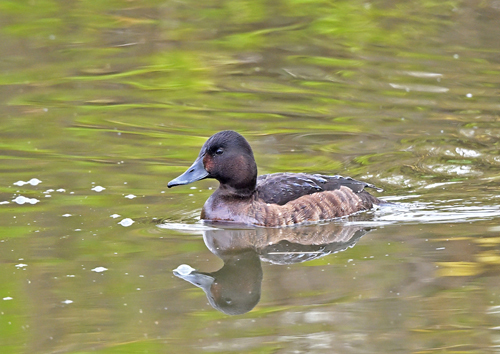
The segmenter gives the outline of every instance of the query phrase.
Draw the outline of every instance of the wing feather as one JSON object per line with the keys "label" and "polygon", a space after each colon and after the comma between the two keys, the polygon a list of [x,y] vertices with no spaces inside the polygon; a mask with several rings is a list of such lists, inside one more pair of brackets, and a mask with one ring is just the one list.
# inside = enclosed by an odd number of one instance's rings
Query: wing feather
{"label": "wing feather", "polygon": [[365,182],[355,180],[349,177],[344,177],[337,175],[333,176],[314,174],[314,175],[302,173],[276,173],[259,176],[257,180],[256,197],[266,203],[283,205],[302,196],[324,191],[329,191],[338,189],[342,186],[346,186],[356,193],[361,193],[366,187],[379,189],[373,185]]}

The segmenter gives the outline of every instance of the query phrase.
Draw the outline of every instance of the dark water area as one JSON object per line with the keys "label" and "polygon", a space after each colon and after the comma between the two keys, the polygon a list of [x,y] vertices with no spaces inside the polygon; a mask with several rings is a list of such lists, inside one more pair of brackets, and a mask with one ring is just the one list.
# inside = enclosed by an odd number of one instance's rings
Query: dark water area
{"label": "dark water area", "polygon": [[[13,1],[1,0],[0,13],[0,353],[494,353],[500,351],[500,98],[500,1],[480,1],[242,1]],[[230,228],[200,223],[200,208],[218,185],[211,179],[167,190],[167,183],[190,165],[209,136],[225,128],[239,131],[252,145],[260,174],[288,171],[344,175],[367,181],[385,190],[373,194],[393,204],[333,222],[278,229]]]}

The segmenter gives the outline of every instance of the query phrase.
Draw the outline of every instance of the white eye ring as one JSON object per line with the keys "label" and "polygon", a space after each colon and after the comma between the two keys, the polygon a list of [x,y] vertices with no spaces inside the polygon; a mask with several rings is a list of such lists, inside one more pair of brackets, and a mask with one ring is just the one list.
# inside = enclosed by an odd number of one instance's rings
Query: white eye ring
{"label": "white eye ring", "polygon": [[218,148],[215,153],[218,155],[224,154],[222,153],[224,152],[223,148]]}

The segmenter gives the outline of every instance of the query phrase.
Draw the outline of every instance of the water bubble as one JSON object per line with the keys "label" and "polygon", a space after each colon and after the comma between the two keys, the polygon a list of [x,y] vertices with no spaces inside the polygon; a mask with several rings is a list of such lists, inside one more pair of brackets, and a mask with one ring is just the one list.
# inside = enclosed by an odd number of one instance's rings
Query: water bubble
{"label": "water bubble", "polygon": [[125,227],[131,226],[135,221],[130,218],[126,218],[122,220],[117,224],[119,224]]}
{"label": "water bubble", "polygon": [[35,204],[39,202],[39,200],[34,198],[27,198],[23,196],[18,196],[12,201],[20,205],[28,203],[29,204]]}
{"label": "water bubble", "polygon": [[13,184],[18,186],[22,186],[26,184],[29,184],[35,186],[41,183],[42,183],[42,181],[36,178],[33,178],[26,182],[22,181],[21,180],[14,183]]}
{"label": "water bubble", "polygon": [[180,265],[173,271],[178,273],[183,276],[184,276],[188,275],[195,270],[195,269],[190,266],[186,264],[182,264]]}
{"label": "water bubble", "polygon": [[91,270],[91,271],[100,273],[101,272],[107,271],[108,269],[104,267],[97,267]]}

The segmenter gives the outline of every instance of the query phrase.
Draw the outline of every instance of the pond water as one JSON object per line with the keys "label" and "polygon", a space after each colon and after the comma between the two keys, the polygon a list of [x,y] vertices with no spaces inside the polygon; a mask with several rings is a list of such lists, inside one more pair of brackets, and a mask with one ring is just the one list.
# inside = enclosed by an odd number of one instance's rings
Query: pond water
{"label": "pond water", "polygon": [[[1,353],[388,353],[471,353],[500,352],[500,40],[500,2],[496,0],[474,1],[282,1],[110,1],[2,0],[0,4],[0,349]],[[167,183],[191,165],[204,141],[217,130],[233,129],[244,135],[253,147],[260,174],[285,171],[348,175],[385,189],[376,196],[394,203],[369,212],[323,224],[281,229],[226,229],[203,224],[198,220],[202,205],[218,185],[211,179],[167,190]]]}

